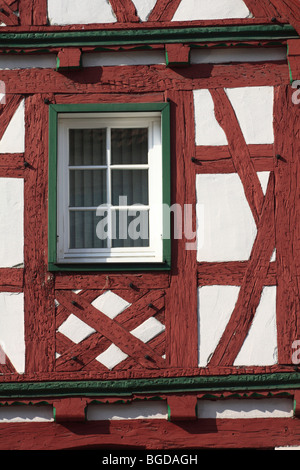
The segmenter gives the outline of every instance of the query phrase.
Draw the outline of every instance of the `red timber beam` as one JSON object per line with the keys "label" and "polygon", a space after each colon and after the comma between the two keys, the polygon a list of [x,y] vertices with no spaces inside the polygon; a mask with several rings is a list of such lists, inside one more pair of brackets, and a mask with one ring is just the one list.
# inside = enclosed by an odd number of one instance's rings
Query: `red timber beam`
{"label": "red timber beam", "polygon": [[23,288],[23,279],[24,273],[23,269],[19,268],[0,268],[0,291],[3,292],[22,292]]}
{"label": "red timber beam", "polygon": [[0,113],[0,138],[1,140],[3,136],[6,129],[17,109],[20,103],[23,98],[23,96],[19,95],[9,95],[6,99],[6,104],[2,105],[1,104]]}
{"label": "red timber beam", "polygon": [[11,70],[1,70],[1,78],[6,84],[6,91],[10,94],[35,94],[37,89],[43,94],[54,93],[59,99],[59,94],[85,94],[87,101],[90,94],[110,94],[113,99],[113,94],[126,96],[137,95],[156,93],[161,94],[175,89],[187,92],[194,89],[225,87],[236,87],[253,85],[258,86],[273,86],[290,83],[287,63],[258,63],[250,64],[221,65],[201,64],[174,70],[163,65],[143,66],[123,66],[117,75],[115,66],[102,67],[100,74],[98,67],[86,68],[83,75],[81,70],[74,70],[71,75],[58,74],[55,70],[45,69],[40,69],[38,74],[33,69]]}
{"label": "red timber beam", "polygon": [[[289,40],[288,43],[288,61],[290,69],[290,75],[291,81],[298,80],[300,79],[300,39],[295,39],[297,40]],[[298,81],[296,85],[300,84],[299,83]]]}
{"label": "red timber beam", "polygon": [[251,156],[232,106],[224,90],[219,88],[210,90],[214,102],[216,119],[225,132],[228,142],[228,146],[236,171],[240,177],[251,210],[258,229],[250,258],[242,281],[238,299],[236,305],[219,343],[209,363],[210,366],[221,365],[225,366],[232,365],[242,346],[252,323],[266,280],[269,269],[271,255],[275,247],[274,220],[274,173],[271,171],[266,196],[264,196]]}
{"label": "red timber beam", "polygon": [[255,313],[260,301],[262,291],[265,284],[270,262],[270,259],[275,246],[274,221],[274,173],[271,173],[262,211],[258,226],[258,230],[246,272],[240,288],[238,299],[232,314],[219,343],[209,363],[209,366],[220,365],[226,366],[232,365],[240,350],[245,340],[253,320]]}
{"label": "red timber beam", "polygon": [[[186,234],[182,233],[183,237],[172,244],[172,260],[170,288],[166,291],[166,325],[170,367],[177,367],[182,368],[197,367],[198,361],[197,308],[197,265],[195,252],[191,246],[191,240],[187,240]],[[171,133],[172,137],[171,154],[175,157],[172,163],[171,178],[171,189],[172,199],[171,204],[178,204],[184,212],[185,205],[189,205],[194,208],[196,207],[195,180],[195,170],[191,160],[195,157],[194,111],[193,96],[191,91],[178,92],[169,90],[166,95],[171,104]],[[196,232],[196,217],[193,213],[192,230]]]}
{"label": "red timber beam", "polygon": [[182,44],[166,44],[165,48],[166,54],[166,60],[167,66],[185,66],[189,65],[190,55],[190,48],[188,45]]}
{"label": "red timber beam", "polygon": [[[166,420],[135,420],[87,422],[83,423],[70,422],[67,426],[59,423],[24,423],[0,424],[0,450],[7,450],[98,450],[119,449],[148,450],[151,456],[151,450],[189,449],[188,455],[193,456],[193,448],[196,454],[199,449],[266,449],[273,450],[278,447],[293,446],[300,446],[300,420],[289,418],[252,419],[204,419],[186,422],[182,426]],[[198,465],[201,457],[198,453]]]}
{"label": "red timber beam", "polygon": [[[222,146],[218,147],[212,146],[196,146],[196,155],[197,173],[201,174],[208,173],[231,173],[236,171],[235,165],[231,156],[230,150],[228,146]],[[256,171],[272,171],[274,168],[275,160],[274,155],[273,144],[270,145],[257,144],[253,145],[248,145],[249,154]]]}
{"label": "red timber beam", "polygon": [[36,94],[26,98],[25,105],[25,159],[29,165],[26,171],[24,185],[24,296],[25,323],[26,372],[36,374],[53,370],[53,363],[55,356],[54,344],[55,332],[54,309],[54,285],[52,276],[47,270],[48,188],[48,130],[48,107],[44,101],[49,95]]}
{"label": "red timber beam", "polygon": [[294,394],[294,415],[296,418],[300,418],[300,391],[298,390],[296,390]]}
{"label": "red timber beam", "polygon": [[149,289],[153,290],[158,289],[165,289],[169,288],[170,278],[169,274],[156,272],[150,273],[152,274],[146,273],[139,274],[137,275],[128,273],[116,274],[115,273],[105,274],[101,273],[97,274],[79,273],[58,273],[55,277],[55,288],[58,290],[69,290],[73,289],[74,285],[80,285],[82,289],[99,289],[99,287],[104,290],[121,290],[128,289],[131,285],[133,288],[129,291],[138,293],[142,290],[143,291]]}
{"label": "red timber beam", "polygon": [[61,71],[64,70],[68,70],[77,69],[81,67],[81,49],[79,48],[74,48],[70,47],[72,48],[64,48],[59,51],[57,55],[57,70]]}
{"label": "red timber beam", "polygon": [[140,20],[136,12],[136,8],[131,0],[110,0],[110,3],[113,10],[117,18],[117,21],[121,23],[138,23],[141,21]]}
{"label": "red timber beam", "polygon": [[157,21],[162,21],[166,22],[171,21],[181,1],[182,0],[157,0],[157,1],[150,15],[149,16],[148,21],[154,22]]}
{"label": "red timber beam", "polygon": [[13,11],[17,11],[18,9],[19,0],[5,0],[6,3]]}
{"label": "red timber beam", "polygon": [[197,395],[171,395],[167,397],[168,410],[169,414],[169,421],[193,421],[197,419]]}
{"label": "red timber beam", "polygon": [[21,25],[27,26],[36,25],[43,26],[47,25],[48,21],[47,8],[47,0],[19,0],[19,13],[20,21]]}
{"label": "red timber beam", "polygon": [[[63,291],[56,291],[56,297],[57,301],[80,319],[87,322],[93,328],[119,347],[123,351],[144,367],[148,369],[165,368],[165,363],[161,356],[154,351],[149,345],[144,343],[133,335],[120,323],[111,319],[94,307],[85,299],[71,292]],[[143,304],[146,301],[142,299]]]}
{"label": "red timber beam", "polygon": [[[98,331],[77,345],[73,343],[62,335],[56,332],[56,350],[61,355],[56,361],[56,371],[71,370],[80,370],[90,368],[92,365],[93,370],[106,371],[108,370],[98,362],[94,360],[97,355],[111,345],[111,341],[102,333],[103,329],[98,323]],[[128,332],[132,330],[142,322],[153,316],[153,312],[161,312],[164,308],[164,296],[165,292],[159,289],[149,290],[135,290],[131,288],[130,289],[118,290],[116,292],[132,304],[118,316],[117,326],[120,332],[120,326],[124,328],[125,334],[128,338]],[[99,291],[89,290],[84,290],[77,294],[78,303],[82,308],[81,318],[89,322],[89,312],[85,312],[85,306],[99,296]],[[70,314],[70,305],[64,301],[57,307],[56,324],[56,330],[63,323]],[[70,293],[57,291],[56,299],[69,298]],[[154,355],[149,349],[144,355],[149,357]],[[136,363],[134,355],[131,351],[132,360],[130,362]],[[118,341],[123,348],[123,341],[120,337]],[[110,322],[112,331],[116,322]],[[146,343],[151,347],[154,341]],[[160,356],[164,355],[164,351],[160,351]],[[128,365],[128,358],[125,363]],[[84,306],[81,300],[82,298],[84,302]],[[147,366],[149,369],[149,362]]]}
{"label": "red timber beam", "polygon": [[24,154],[0,154],[0,177],[12,177],[16,178],[20,177],[20,178],[24,177],[24,172],[27,164],[24,160]]}
{"label": "red timber beam", "polygon": [[86,400],[81,398],[73,397],[71,398],[65,398],[54,402],[55,412],[55,423],[80,422],[85,422],[85,414]]}
{"label": "red timber beam", "polygon": [[278,12],[280,16],[285,17],[290,24],[294,27],[298,34],[300,34],[300,5],[299,0],[270,0],[270,3],[275,7]]}
{"label": "red timber beam", "polygon": [[19,20],[18,16],[16,16],[12,8],[12,7],[14,3],[6,0],[0,0],[0,21],[4,23],[5,25],[10,26],[16,26],[19,24]]}
{"label": "red timber beam", "polygon": [[[25,168],[26,168],[24,160],[24,154],[0,154],[0,177],[23,177]],[[20,103],[24,97],[21,95],[5,95],[6,103],[0,105],[0,138],[1,140],[6,130]]]}
{"label": "red timber beam", "polygon": [[[298,0],[244,0],[244,2],[255,18],[272,20],[273,18],[279,21],[288,21],[299,33],[300,29],[300,6]],[[179,5],[181,0],[158,0],[155,5],[149,17],[148,21],[165,21],[163,22],[171,21]]]}
{"label": "red timber beam", "polygon": [[274,5],[268,0],[243,0],[246,5],[255,18],[278,18],[279,14]]}
{"label": "red timber beam", "polygon": [[[231,262],[212,262],[198,263],[198,286],[219,285],[236,285],[238,286],[242,284],[244,278],[249,265],[249,261],[244,261],[240,262],[235,261]],[[277,261],[270,263],[266,279],[266,286],[277,286]]]}
{"label": "red timber beam", "polygon": [[278,274],[277,297],[278,356],[280,364],[292,364],[293,342],[300,339],[300,280],[299,276],[300,254],[300,191],[299,187],[300,169],[299,157],[300,153],[300,104],[293,104],[293,94],[295,90],[291,87],[280,86],[275,88],[274,120],[275,140],[275,151],[278,156],[278,163],[275,169],[275,197],[276,201],[275,216],[276,238],[276,254]]}
{"label": "red timber beam", "polygon": [[234,165],[244,187],[245,193],[256,224],[258,223],[262,208],[264,199],[263,192],[251,158],[249,150],[236,117],[235,113],[228,97],[223,89],[211,89],[210,92],[214,101],[216,118],[218,122],[223,129],[227,137],[229,149]]}
{"label": "red timber beam", "polygon": [[[232,364],[248,332],[264,285],[277,285],[277,319],[278,341],[278,364],[292,364],[293,342],[300,340],[300,324],[299,320],[300,304],[299,260],[300,244],[300,227],[299,186],[300,168],[297,156],[300,152],[299,135],[300,122],[299,105],[294,102],[293,97],[294,90],[287,86],[275,87],[274,122],[274,131],[275,135],[274,152],[276,159],[269,183],[267,194],[263,202],[263,211],[259,217],[257,236],[249,262],[243,264],[231,263],[222,266],[222,275],[227,283],[230,277],[235,281],[242,280],[240,294],[234,311],[218,346],[208,366],[227,366]],[[211,273],[217,266],[211,265],[198,265],[198,275],[199,285],[204,284],[208,275],[211,282],[215,281],[217,276]],[[270,256],[274,247],[276,247],[276,263],[269,264]],[[250,190],[249,203],[255,208],[254,199]],[[248,158],[248,153],[241,152],[239,157]],[[220,107],[215,114],[220,113]],[[274,206],[274,197],[276,202]]]}
{"label": "red timber beam", "polygon": [[[24,154],[0,154],[0,177],[24,178],[26,166],[24,160]],[[23,292],[24,271],[22,268],[0,268],[0,292]],[[21,101],[24,97],[20,95],[6,95],[6,104],[0,104],[0,139],[2,138],[9,124]],[[15,370],[6,356],[5,364],[0,367],[2,373],[10,373],[15,372]],[[0,356],[2,353],[0,349]]]}

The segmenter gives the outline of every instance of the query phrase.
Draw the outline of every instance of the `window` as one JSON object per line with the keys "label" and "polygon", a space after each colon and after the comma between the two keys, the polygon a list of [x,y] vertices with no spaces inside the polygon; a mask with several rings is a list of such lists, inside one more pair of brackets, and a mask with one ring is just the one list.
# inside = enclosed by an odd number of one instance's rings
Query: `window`
{"label": "window", "polygon": [[50,155],[49,178],[49,267],[53,269],[73,268],[102,269],[106,266],[126,269],[125,265],[136,267],[168,268],[170,264],[170,240],[164,238],[164,206],[170,204],[169,145],[169,105],[164,104],[104,105],[50,105]]}

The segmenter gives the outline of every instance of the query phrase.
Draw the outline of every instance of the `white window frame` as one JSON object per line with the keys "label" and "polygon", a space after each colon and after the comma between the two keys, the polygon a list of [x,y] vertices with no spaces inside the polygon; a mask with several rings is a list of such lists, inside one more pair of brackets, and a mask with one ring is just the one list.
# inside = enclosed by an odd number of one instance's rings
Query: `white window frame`
{"label": "white window frame", "polygon": [[[58,125],[57,130],[58,134],[57,157],[57,262],[61,264],[130,263],[161,263],[163,259],[163,195],[162,152],[162,139],[161,116],[160,112],[121,112],[103,113],[64,113],[58,114]],[[148,128],[148,165],[128,165],[131,169],[139,167],[149,169],[148,175],[149,205],[141,207],[149,209],[149,247],[103,248],[91,248],[79,249],[69,248],[69,169],[68,165],[69,155],[69,145],[68,134],[70,128],[106,128],[108,137],[110,128]],[[107,137],[107,150],[108,164],[110,164],[110,139]],[[138,205],[128,206],[128,209],[138,209]],[[113,169],[120,165],[110,165]],[[94,166],[93,169],[100,168]]]}

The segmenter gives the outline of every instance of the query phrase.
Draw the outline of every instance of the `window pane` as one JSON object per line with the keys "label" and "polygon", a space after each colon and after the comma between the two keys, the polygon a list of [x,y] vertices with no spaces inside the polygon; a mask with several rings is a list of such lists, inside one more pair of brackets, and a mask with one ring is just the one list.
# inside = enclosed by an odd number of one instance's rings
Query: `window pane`
{"label": "window pane", "polygon": [[[112,170],[111,174],[112,176],[112,205],[126,205],[139,204],[148,205],[148,170],[121,170]],[[127,202],[123,200],[123,196],[127,198]],[[120,201],[119,197],[122,197],[122,201]]]}
{"label": "window pane", "polygon": [[113,164],[148,164],[148,128],[142,129],[111,129],[111,147],[112,151],[111,162]]}
{"label": "window pane", "polygon": [[98,222],[100,217],[96,216],[96,211],[70,211],[70,249],[89,248],[107,248],[107,240],[98,238],[96,231]]}
{"label": "window pane", "polygon": [[106,170],[70,170],[70,207],[96,207],[107,202],[106,183]]}
{"label": "window pane", "polygon": [[130,210],[116,210],[112,211],[112,231],[114,238],[112,241],[112,247],[116,248],[125,247],[149,247],[149,210],[137,210],[134,215],[131,208]]}
{"label": "window pane", "polygon": [[69,166],[98,165],[106,165],[106,129],[69,129]]}

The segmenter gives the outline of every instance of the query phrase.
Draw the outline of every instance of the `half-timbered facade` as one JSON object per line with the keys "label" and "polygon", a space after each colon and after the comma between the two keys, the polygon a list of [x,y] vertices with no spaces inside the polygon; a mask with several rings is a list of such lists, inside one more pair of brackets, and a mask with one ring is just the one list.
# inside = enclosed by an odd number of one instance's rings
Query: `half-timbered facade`
{"label": "half-timbered facade", "polygon": [[300,242],[299,165],[300,145],[300,6],[298,0],[87,0],[0,0],[0,449],[195,449],[224,448],[277,449],[300,446],[300,327],[299,262]]}

